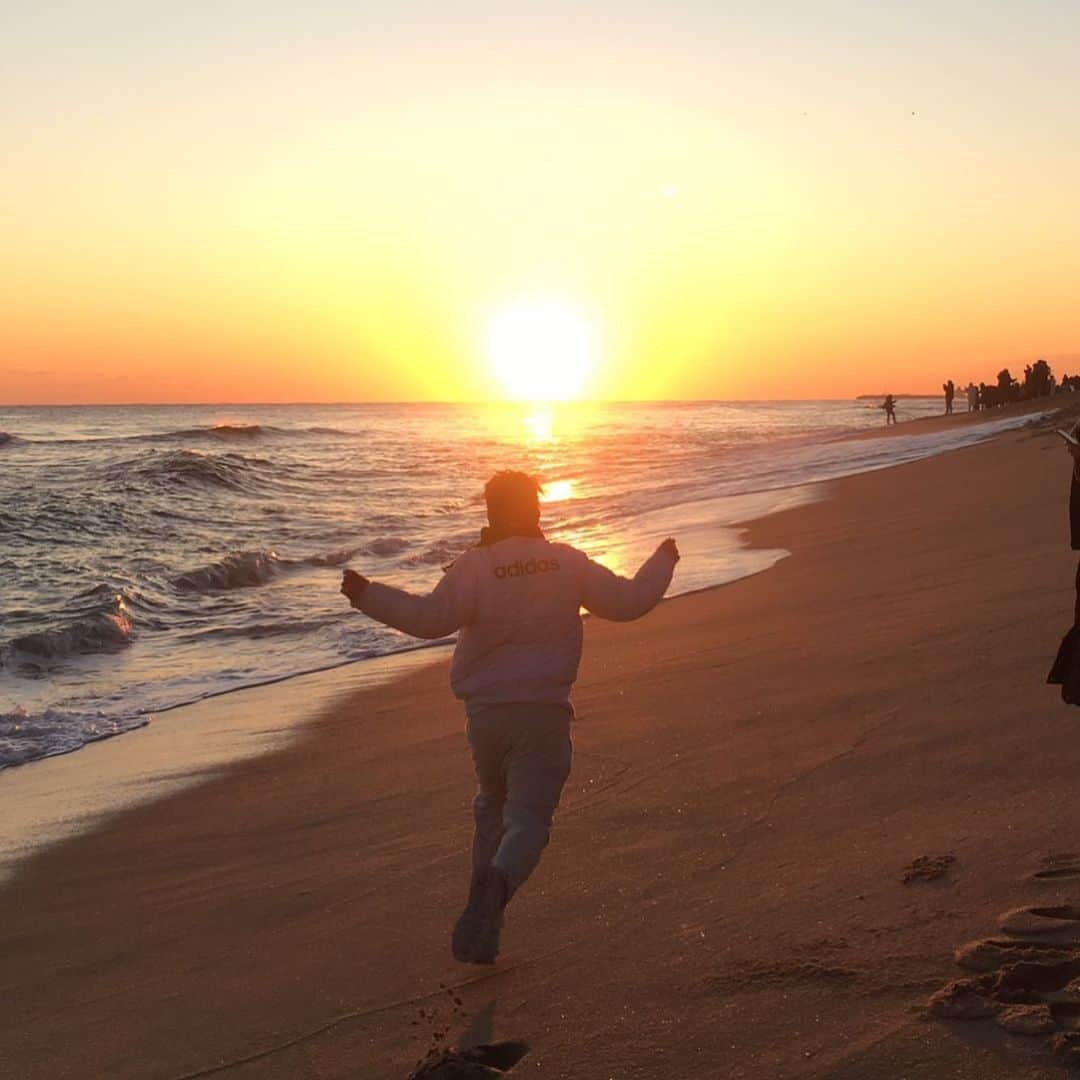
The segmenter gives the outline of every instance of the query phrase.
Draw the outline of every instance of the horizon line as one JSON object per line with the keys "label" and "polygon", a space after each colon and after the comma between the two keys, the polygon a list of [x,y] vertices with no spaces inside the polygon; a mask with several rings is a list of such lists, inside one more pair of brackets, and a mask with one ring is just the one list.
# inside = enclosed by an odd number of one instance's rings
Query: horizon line
{"label": "horizon line", "polygon": [[920,398],[936,398],[944,396],[941,391],[933,393],[914,393],[898,391],[883,391],[879,393],[862,393],[850,396],[725,398],[640,398],[618,399],[578,399],[566,401],[530,401],[471,399],[440,400],[432,399],[388,400],[313,400],[267,401],[215,400],[174,402],[165,401],[107,402],[29,402],[7,403],[0,401],[0,409],[35,408],[182,408],[235,406],[248,407],[291,407],[296,406],[319,407],[394,406],[521,406],[548,407],[592,405],[661,404],[749,404],[765,402],[842,402],[886,396],[889,392],[895,397]]}

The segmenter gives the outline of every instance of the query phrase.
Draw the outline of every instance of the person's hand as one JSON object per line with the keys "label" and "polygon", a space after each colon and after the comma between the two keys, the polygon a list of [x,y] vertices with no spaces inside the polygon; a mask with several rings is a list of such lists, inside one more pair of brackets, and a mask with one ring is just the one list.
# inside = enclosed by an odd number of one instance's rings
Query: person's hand
{"label": "person's hand", "polygon": [[676,564],[681,558],[675,539],[669,537],[660,545],[659,550],[663,551],[671,557]]}
{"label": "person's hand", "polygon": [[347,597],[353,607],[358,607],[361,598],[369,582],[366,577],[350,569],[346,569],[343,573],[341,593]]}

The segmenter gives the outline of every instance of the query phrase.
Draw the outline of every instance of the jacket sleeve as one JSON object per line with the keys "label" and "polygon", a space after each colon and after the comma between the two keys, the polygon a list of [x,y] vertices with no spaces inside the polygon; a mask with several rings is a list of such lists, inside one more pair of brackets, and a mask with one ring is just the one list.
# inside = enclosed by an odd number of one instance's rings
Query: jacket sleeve
{"label": "jacket sleeve", "polygon": [[446,636],[456,631],[471,619],[474,607],[474,577],[467,557],[461,557],[450,567],[429,595],[415,595],[392,586],[370,581],[360,598],[359,609],[375,620],[419,638],[434,639]]}
{"label": "jacket sleeve", "polygon": [[599,617],[616,621],[629,621],[639,618],[651,610],[662,598],[672,578],[675,561],[667,552],[659,548],[640,568],[632,580],[622,577],[590,559],[585,559],[582,584],[582,602],[586,609]]}

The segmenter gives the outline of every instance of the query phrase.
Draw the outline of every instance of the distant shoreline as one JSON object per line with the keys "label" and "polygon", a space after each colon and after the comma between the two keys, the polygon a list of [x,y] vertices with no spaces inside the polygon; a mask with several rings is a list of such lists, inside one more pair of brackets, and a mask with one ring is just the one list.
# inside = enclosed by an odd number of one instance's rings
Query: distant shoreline
{"label": "distant shoreline", "polygon": [[[391,407],[428,407],[491,406],[515,408],[560,407],[578,408],[583,406],[636,405],[653,406],[785,404],[832,404],[856,401],[884,399],[886,393],[876,394],[862,394],[853,398],[846,396],[822,397],[600,399],[585,398],[568,401],[534,401],[496,399],[466,400],[437,400],[420,399],[408,401],[384,400],[340,401],[281,401],[81,402],[0,402],[0,411],[6,410],[159,409],[235,408],[242,409],[291,407],[318,408]],[[943,392],[932,394],[893,394],[896,400],[943,398]]]}

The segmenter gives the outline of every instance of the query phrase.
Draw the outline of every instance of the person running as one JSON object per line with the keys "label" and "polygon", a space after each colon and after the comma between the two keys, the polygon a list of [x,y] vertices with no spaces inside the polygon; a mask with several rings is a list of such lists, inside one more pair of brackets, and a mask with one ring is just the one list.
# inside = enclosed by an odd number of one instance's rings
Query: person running
{"label": "person running", "polygon": [[885,411],[886,417],[886,425],[892,424],[896,424],[895,400],[893,394],[887,394],[881,408]]}
{"label": "person running", "polygon": [[644,616],[662,599],[680,556],[674,538],[665,540],[630,579],[618,576],[568,544],[548,542],[540,527],[540,483],[522,472],[501,471],[484,488],[488,522],[478,541],[450,566],[429,596],[414,595],[345,570],[341,590],[352,605],[373,619],[417,637],[434,640],[460,630],[449,675],[453,692],[465,705],[467,732],[479,785],[473,804],[475,824],[469,897],[451,938],[452,954],[460,961],[491,965],[498,953],[504,908],[535,869],[548,842],[552,820],[572,763],[570,691],[576,678],[582,650],[581,607],[602,618],[625,622]]}

